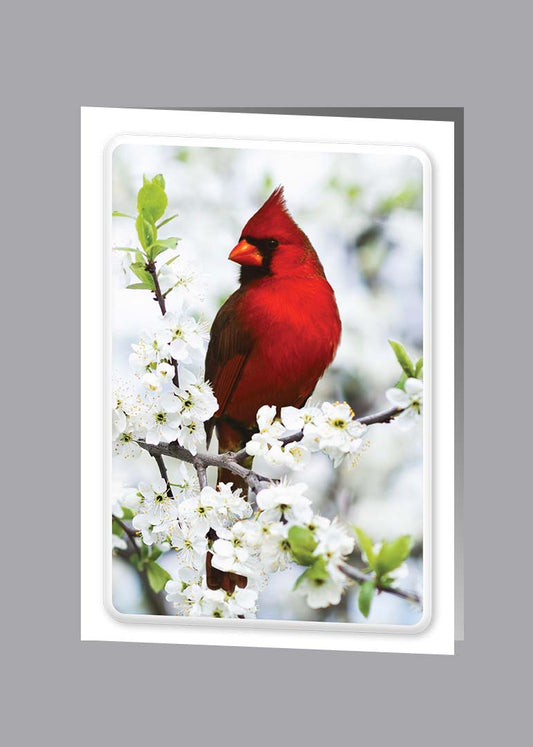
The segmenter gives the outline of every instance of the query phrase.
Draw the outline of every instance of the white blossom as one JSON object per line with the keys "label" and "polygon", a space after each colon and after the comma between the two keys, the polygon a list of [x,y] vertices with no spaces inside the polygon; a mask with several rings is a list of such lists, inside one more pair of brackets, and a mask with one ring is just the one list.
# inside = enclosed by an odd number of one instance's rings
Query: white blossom
{"label": "white blossom", "polygon": [[179,278],[172,265],[163,264],[158,272],[158,278],[160,289],[163,294],[174,288],[177,283]]}
{"label": "white blossom", "polygon": [[137,343],[132,344],[133,353],[130,354],[129,359],[130,364],[134,370],[140,373],[155,369],[160,362],[169,360],[170,354],[169,344],[172,339],[172,334],[170,330],[166,329],[161,329],[156,331],[150,336],[143,334]]}
{"label": "white blossom", "polygon": [[313,578],[311,575],[304,577],[297,587],[296,592],[306,597],[306,601],[309,606],[314,609],[322,608],[339,603],[344,590],[347,585],[346,577],[339,571],[331,571],[330,569],[327,579],[319,578]]}
{"label": "white blossom", "polygon": [[162,442],[171,442],[178,439],[182,420],[179,411],[181,407],[181,401],[171,392],[164,392],[154,397],[147,407],[146,411],[142,416],[141,421],[146,433],[146,443],[157,445]]}
{"label": "white blossom", "polygon": [[123,288],[133,283],[133,274],[131,269],[131,265],[135,260],[135,251],[132,247],[131,253],[130,251],[121,251],[120,263],[119,264],[121,281]]}
{"label": "white blossom", "polygon": [[308,406],[301,408],[297,408],[290,406],[281,409],[281,420],[286,429],[290,431],[301,431],[305,426],[313,423],[315,419],[319,419],[322,417],[322,413],[319,407],[313,406]]}
{"label": "white blossom", "polygon": [[311,449],[319,449],[328,455],[333,461],[334,467],[338,467],[348,454],[354,457],[360,452],[364,445],[363,436],[366,431],[366,426],[355,420],[351,408],[345,403],[326,403],[321,406],[321,416],[314,417],[312,422],[304,427],[304,438],[303,443]]}
{"label": "white blossom", "polygon": [[182,427],[180,431],[179,440],[180,444],[194,455],[197,454],[199,447],[205,446],[206,437],[205,430],[203,423],[194,421],[187,423],[183,423]]}
{"label": "white blossom", "polygon": [[212,590],[200,584],[192,584],[183,591],[188,604],[188,612],[189,616],[208,616],[218,618],[222,618],[228,616],[229,610],[225,600],[225,593],[222,589],[218,590]]}
{"label": "white blossom", "polygon": [[279,421],[275,421],[276,413],[276,407],[264,405],[258,411],[256,415],[259,432],[253,435],[251,439],[246,445],[246,450],[249,455],[254,456],[266,456],[274,446],[281,447],[282,445],[278,439],[284,433],[284,426]]}
{"label": "white blossom", "polygon": [[269,522],[283,520],[295,523],[306,523],[312,518],[311,501],[303,494],[307,487],[304,483],[290,484],[285,481],[280,481],[280,483],[259,491],[256,498],[257,505],[261,509],[260,520]]}
{"label": "white blossom", "polygon": [[318,543],[314,551],[315,555],[324,557],[328,562],[332,560],[336,561],[350,554],[353,550],[355,543],[355,538],[351,532],[341,524],[338,519],[334,519],[334,521],[326,525],[318,526],[313,534]]}
{"label": "white blossom", "polygon": [[273,444],[271,448],[265,456],[266,461],[271,464],[285,467],[294,471],[299,471],[305,468],[310,460],[311,454],[307,447],[301,443],[297,442],[292,442],[284,445],[280,442]]}
{"label": "white blossom", "polygon": [[145,544],[150,545],[165,539],[173,522],[177,519],[178,511],[176,501],[168,495],[166,482],[161,478],[157,478],[150,483],[141,482],[138,487],[138,493],[143,497],[139,507],[139,512],[133,519],[132,523],[135,529],[141,532]]}
{"label": "white blossom", "polygon": [[180,461],[173,465],[174,469],[172,475],[172,484],[176,498],[183,500],[187,498],[191,498],[199,492],[199,488],[198,477],[196,471],[192,465],[185,462]]}
{"label": "white blossom", "polygon": [[176,390],[176,396],[181,400],[180,413],[183,423],[187,424],[193,422],[204,422],[210,418],[218,410],[218,403],[209,384],[205,382],[198,382]]}
{"label": "white blossom", "polygon": [[165,587],[166,597],[167,601],[171,603],[176,613],[180,615],[188,615],[190,603],[185,593],[187,587],[193,584],[200,584],[202,579],[202,574],[196,569],[186,566],[181,566],[176,573],[177,578],[168,581]]}
{"label": "white blossom", "polygon": [[166,313],[163,319],[164,331],[169,337],[169,346],[171,355],[177,362],[187,362],[200,356],[203,357],[204,346],[208,338],[207,326],[190,316],[186,318],[180,314],[174,313]]}
{"label": "white blossom", "polygon": [[178,553],[180,562],[198,569],[203,568],[208,547],[206,536],[198,524],[190,525],[185,522],[180,523],[175,522],[170,532],[170,541],[171,545]]}
{"label": "white blossom", "polygon": [[154,372],[155,376],[162,382],[171,382],[174,376],[175,372],[174,367],[170,364],[165,361],[158,364]]}
{"label": "white blossom", "polygon": [[219,526],[218,510],[221,505],[222,501],[220,494],[210,486],[205,486],[199,495],[186,499],[179,504],[178,509],[178,515],[180,519],[186,522],[196,531],[205,533],[206,535],[210,528],[215,528]]}
{"label": "white blossom", "polygon": [[141,455],[142,451],[141,447],[134,441],[135,434],[130,431],[123,431],[114,442],[113,447],[115,455],[125,459],[132,458],[137,458]]}
{"label": "white blossom", "polygon": [[251,573],[251,568],[246,564],[249,558],[249,552],[244,543],[242,537],[238,531],[236,532],[222,528],[217,529],[218,537],[214,542],[212,548],[213,557],[211,562],[214,567],[224,571],[230,571],[247,576]]}
{"label": "white blossom", "polygon": [[257,604],[258,590],[251,588],[242,588],[236,587],[232,595],[227,594],[225,599],[229,617],[244,617],[246,618],[255,617],[257,610]]}
{"label": "white blossom", "polygon": [[115,441],[126,428],[127,424],[127,417],[124,411],[120,407],[116,407],[112,413],[112,437]]}
{"label": "white blossom", "polygon": [[164,264],[159,272],[159,279],[162,292],[173,289],[178,293],[182,303],[194,300],[202,300],[204,298],[199,276],[194,266],[179,254],[170,264]]}
{"label": "white blossom", "polygon": [[290,546],[288,539],[289,525],[281,522],[277,522],[272,524],[268,524],[269,530],[265,533],[261,550],[261,559],[266,569],[270,572],[286,569],[291,561],[292,557]]}
{"label": "white blossom", "polygon": [[391,404],[403,410],[401,414],[395,419],[399,427],[404,430],[411,428],[418,420],[418,416],[422,414],[423,396],[423,383],[420,379],[414,378],[408,378],[404,383],[405,390],[397,388],[391,388],[387,390],[386,396]]}
{"label": "white blossom", "polygon": [[141,381],[144,387],[148,390],[152,392],[157,392],[161,390],[162,386],[162,380],[154,373],[150,372],[142,375]]}
{"label": "white blossom", "polygon": [[216,486],[220,496],[220,502],[217,509],[218,521],[218,525],[224,527],[228,527],[240,520],[249,518],[253,512],[251,505],[242,495],[242,490],[239,488],[233,492],[231,483],[220,483]]}

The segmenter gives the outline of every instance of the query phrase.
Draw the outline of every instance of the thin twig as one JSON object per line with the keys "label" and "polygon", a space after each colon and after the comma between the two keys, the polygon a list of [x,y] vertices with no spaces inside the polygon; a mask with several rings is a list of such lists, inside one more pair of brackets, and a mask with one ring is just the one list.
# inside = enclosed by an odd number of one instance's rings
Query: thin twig
{"label": "thin twig", "polygon": [[[413,592],[407,591],[394,587],[382,585],[376,583],[376,589],[379,591],[388,593],[404,599],[420,606],[422,606],[422,601],[419,595]],[[370,581],[376,581],[373,577],[365,574],[361,571],[345,563],[341,563],[338,567],[344,574],[355,581],[360,584]]]}
{"label": "thin twig", "polygon": [[383,411],[356,419],[358,423],[359,422],[366,425],[369,425],[381,423],[388,423],[397,416],[404,410],[401,408],[394,407],[387,410]]}
{"label": "thin twig", "polygon": [[146,269],[152,277],[154,284],[154,292],[155,298],[159,305],[163,317],[166,313],[166,305],[165,298],[161,291],[158,278],[157,273],[155,262],[151,261],[146,264]]}
{"label": "thin twig", "polygon": [[167,496],[173,499],[174,497],[173,493],[169,479],[167,469],[161,454],[153,453],[152,454],[158,466],[161,476],[166,483],[167,489]]}
{"label": "thin twig", "polygon": [[[145,269],[149,272],[153,279],[154,285],[154,294],[160,308],[162,315],[165,316],[166,312],[166,303],[165,299],[166,295],[161,292],[157,272],[156,264],[152,261],[147,263]],[[170,357],[171,363],[174,369],[174,375],[172,380],[175,386],[179,389],[179,385],[178,362],[172,357]]]}
{"label": "thin twig", "polygon": [[207,478],[206,467],[200,459],[195,459],[193,463],[197,473],[199,484],[200,490],[203,490],[207,485]]}
{"label": "thin twig", "polygon": [[127,526],[127,524],[120,518],[113,514],[112,517],[114,521],[116,521],[126,534],[129,543],[131,547],[133,552],[139,553],[139,549],[136,542],[136,534],[134,530]]}

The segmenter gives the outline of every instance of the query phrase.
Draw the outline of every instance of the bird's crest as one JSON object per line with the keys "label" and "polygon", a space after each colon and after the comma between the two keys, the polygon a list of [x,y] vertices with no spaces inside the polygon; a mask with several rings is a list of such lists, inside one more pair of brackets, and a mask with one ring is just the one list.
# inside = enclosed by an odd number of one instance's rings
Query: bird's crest
{"label": "bird's crest", "polygon": [[243,236],[249,235],[255,238],[268,238],[275,237],[288,238],[303,233],[291,216],[286,206],[283,186],[278,186],[262,206],[250,219],[245,226],[242,232]]}

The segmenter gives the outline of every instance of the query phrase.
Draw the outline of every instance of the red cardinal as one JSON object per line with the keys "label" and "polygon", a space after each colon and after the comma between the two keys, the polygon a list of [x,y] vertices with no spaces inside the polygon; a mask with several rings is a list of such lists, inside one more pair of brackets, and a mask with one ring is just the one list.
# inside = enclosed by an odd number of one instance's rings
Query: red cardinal
{"label": "red cardinal", "polygon": [[[251,436],[256,426],[256,413],[262,405],[302,407],[334,357],[341,335],[341,323],[333,289],[326,279],[322,265],[308,238],[291,217],[286,207],[282,187],[278,187],[244,227],[239,242],[230,253],[229,259],[241,265],[240,286],[221,307],[213,323],[206,359],[206,380],[211,382],[220,407],[208,429],[209,438],[215,423],[220,452],[239,450]],[[235,586],[245,587],[247,579],[236,574],[223,572],[211,566],[210,552],[207,561],[207,585],[213,589],[223,588],[233,594]],[[237,485],[239,481],[229,474],[220,474],[222,480]]]}

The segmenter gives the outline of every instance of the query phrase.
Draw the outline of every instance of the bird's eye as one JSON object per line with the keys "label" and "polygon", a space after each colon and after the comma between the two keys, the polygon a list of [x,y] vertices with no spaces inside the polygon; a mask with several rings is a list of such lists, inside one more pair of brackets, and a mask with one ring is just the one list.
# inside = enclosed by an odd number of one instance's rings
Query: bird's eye
{"label": "bird's eye", "polygon": [[279,243],[276,239],[268,239],[266,243],[267,243],[267,247],[270,249],[274,249],[278,247]]}

